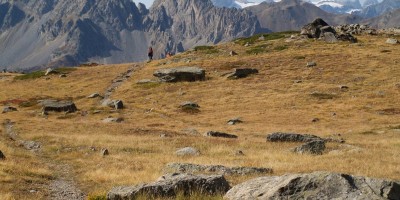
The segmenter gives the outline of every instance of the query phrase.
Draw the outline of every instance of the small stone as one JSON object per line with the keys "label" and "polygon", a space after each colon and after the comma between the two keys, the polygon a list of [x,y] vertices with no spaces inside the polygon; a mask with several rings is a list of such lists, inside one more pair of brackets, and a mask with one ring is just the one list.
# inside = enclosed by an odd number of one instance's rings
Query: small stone
{"label": "small stone", "polygon": [[393,38],[390,38],[386,40],[386,43],[389,44],[397,44],[398,42],[398,40]]}
{"label": "small stone", "polygon": [[305,66],[309,67],[313,67],[317,66],[316,62],[307,62],[307,65]]}
{"label": "small stone", "polygon": [[9,106],[5,106],[7,107],[4,107],[2,113],[6,113],[10,112],[17,111],[17,108]]}
{"label": "small stone", "polygon": [[320,119],[319,118],[315,118],[311,120],[313,121],[311,122],[315,123],[320,121]]}
{"label": "small stone", "polygon": [[5,160],[6,158],[2,151],[0,149],[0,160]]}
{"label": "small stone", "polygon": [[239,55],[234,51],[230,51],[230,56],[234,56]]}
{"label": "small stone", "polygon": [[90,95],[86,98],[95,98],[100,97],[100,94],[98,93],[94,93]]}
{"label": "small stone", "polygon": [[245,155],[243,151],[242,150],[239,150],[235,151],[234,155],[239,156],[244,156]]}
{"label": "small stone", "polygon": [[234,125],[238,123],[242,123],[243,121],[238,117],[239,118],[235,118],[228,120],[227,124],[228,122],[228,125]]}
{"label": "small stone", "polygon": [[200,152],[196,149],[192,147],[187,147],[180,149],[174,153],[178,156],[196,156],[200,155]]}
{"label": "small stone", "polygon": [[302,83],[302,80],[294,80],[294,83]]}
{"label": "small stone", "polygon": [[101,154],[102,156],[106,156],[109,155],[109,150],[106,148],[102,148],[101,150]]}
{"label": "small stone", "polygon": [[124,107],[122,100],[114,100],[113,104],[114,102],[114,107],[116,110],[121,109],[125,108]]}
{"label": "small stone", "polygon": [[112,123],[112,122],[116,123],[120,123],[124,121],[124,119],[122,118],[117,118],[110,117],[103,119],[103,122],[106,123]]}
{"label": "small stone", "polygon": [[247,47],[251,46],[250,45],[248,42],[243,46]]}
{"label": "small stone", "polygon": [[58,77],[63,78],[67,77],[67,75],[66,74],[62,74]]}
{"label": "small stone", "polygon": [[183,109],[197,109],[201,107],[197,104],[197,103],[189,101],[187,101],[182,103],[181,103],[179,107]]}
{"label": "small stone", "polygon": [[38,191],[34,190],[29,190],[30,193],[36,193]]}
{"label": "small stone", "polygon": [[340,88],[341,90],[345,90],[349,89],[349,87],[345,85],[341,85]]}
{"label": "small stone", "polygon": [[48,68],[45,73],[45,77],[46,76],[57,72],[51,68]]}

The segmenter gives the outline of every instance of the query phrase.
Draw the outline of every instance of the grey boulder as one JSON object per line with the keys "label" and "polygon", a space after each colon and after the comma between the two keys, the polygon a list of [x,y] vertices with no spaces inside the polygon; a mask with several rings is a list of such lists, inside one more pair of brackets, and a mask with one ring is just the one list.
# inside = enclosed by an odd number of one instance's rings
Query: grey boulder
{"label": "grey boulder", "polygon": [[321,155],[325,149],[325,141],[323,140],[315,140],[306,143],[293,149],[292,151],[296,153],[304,154],[308,154]]}
{"label": "grey boulder", "polygon": [[397,44],[398,42],[398,40],[393,38],[390,38],[386,40],[386,43],[389,44]]}
{"label": "grey boulder", "polygon": [[227,77],[229,79],[235,79],[244,78],[252,74],[257,74],[259,71],[257,69],[247,68],[237,68],[233,70],[235,71],[233,72],[228,74]]}
{"label": "grey boulder", "polygon": [[230,189],[230,185],[222,175],[203,175],[181,174],[175,173],[173,174],[167,174],[161,177],[155,182],[146,184],[142,184],[134,186],[123,186],[115,187],[110,191],[108,192],[107,197],[108,200],[130,200],[137,199],[138,196],[143,197],[146,199],[171,198],[175,197],[179,194],[187,197],[194,193],[198,193],[205,196],[208,195],[213,195],[224,194]]}
{"label": "grey boulder", "polygon": [[75,105],[72,101],[62,101],[54,100],[48,99],[50,100],[43,100],[40,102],[43,107],[42,110],[45,112],[53,111],[56,112],[73,112],[77,111],[77,107]]}
{"label": "grey boulder", "polygon": [[307,174],[291,174],[280,176],[260,177],[237,185],[227,192],[223,199],[231,200],[242,199],[246,200],[255,199],[286,199],[290,200],[299,199],[349,199],[353,200],[376,199],[387,199],[400,200],[400,187],[399,182],[388,180],[376,179],[364,177],[358,177],[350,175],[327,172],[314,172]]}
{"label": "grey boulder", "polygon": [[230,138],[238,138],[238,136],[231,134],[221,132],[215,131],[208,131],[205,135],[209,137],[215,137]]}
{"label": "grey boulder", "polygon": [[183,82],[204,81],[205,79],[205,70],[198,67],[179,67],[175,68],[165,69],[160,69],[154,72],[153,74],[154,76],[159,78],[160,81],[165,82]]}
{"label": "grey boulder", "polygon": [[267,135],[267,141],[272,142],[308,142],[318,140],[323,140],[323,139],[319,137],[314,135],[306,134],[288,133],[277,132]]}

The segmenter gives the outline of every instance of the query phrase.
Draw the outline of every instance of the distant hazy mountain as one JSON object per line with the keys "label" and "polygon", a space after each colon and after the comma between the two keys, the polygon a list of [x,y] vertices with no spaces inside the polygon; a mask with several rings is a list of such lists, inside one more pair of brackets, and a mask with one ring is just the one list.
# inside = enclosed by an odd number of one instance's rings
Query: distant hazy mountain
{"label": "distant hazy mountain", "polygon": [[275,3],[263,3],[257,6],[250,7],[245,9],[250,11],[256,15],[259,21],[262,28],[271,30],[272,31],[277,31],[298,30],[304,25],[312,21],[317,18],[322,18],[330,24],[335,25],[335,24],[352,23],[359,21],[360,19],[359,17],[348,15],[336,15],[322,10],[313,4],[299,0],[285,0]]}
{"label": "distant hazy mountain", "polygon": [[210,0],[158,0],[154,2],[154,6],[149,10],[142,4],[136,5],[130,0],[38,0],[26,0],[18,1],[0,0],[0,69],[5,68],[9,70],[22,70],[40,68],[51,66],[71,66],[86,62],[111,63],[131,62],[145,60],[148,46],[152,45],[155,50],[155,57],[159,57],[167,51],[179,52],[197,45],[212,44],[254,34],[260,28],[256,17],[245,11],[241,10],[214,7]]}
{"label": "distant hazy mountain", "polygon": [[[218,7],[236,8],[237,8],[241,9],[246,7],[253,6],[257,5],[264,1],[265,0],[212,0],[213,4]],[[273,0],[269,0],[271,1]]]}
{"label": "distant hazy mountain", "polygon": [[363,23],[369,24],[371,26],[375,28],[380,28],[378,29],[387,28],[391,28],[395,27],[400,28],[400,9],[396,9],[386,13],[380,16],[363,21]]}
{"label": "distant hazy mountain", "polygon": [[380,3],[371,5],[363,9],[359,14],[361,16],[365,18],[369,18],[376,17],[390,11],[395,10],[400,8],[400,0],[385,0],[381,2]]}

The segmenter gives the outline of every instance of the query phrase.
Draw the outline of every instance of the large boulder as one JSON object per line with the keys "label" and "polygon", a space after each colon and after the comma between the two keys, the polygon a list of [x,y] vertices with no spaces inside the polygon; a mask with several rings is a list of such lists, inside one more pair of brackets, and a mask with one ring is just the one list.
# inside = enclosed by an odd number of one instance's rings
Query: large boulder
{"label": "large boulder", "polygon": [[306,134],[288,133],[277,132],[267,135],[267,141],[272,142],[309,142],[317,140],[323,140],[323,139],[319,137],[314,135]]}
{"label": "large boulder", "polygon": [[[301,31],[301,35],[304,35],[308,37],[308,38],[312,38],[321,39],[329,43],[337,42],[338,40],[345,41],[349,41],[353,43],[357,43],[357,39],[348,32],[343,32],[337,33],[335,29],[327,24],[325,21],[320,18],[317,18],[312,22],[302,27]],[[341,28],[337,29],[341,31]]]}
{"label": "large boulder", "polygon": [[350,175],[327,172],[315,172],[308,174],[291,174],[279,176],[260,177],[235,186],[223,197],[228,200],[245,199],[350,199],[354,200],[375,199],[387,199],[400,200],[400,187],[399,182],[388,180],[376,179],[364,177],[358,177]]}
{"label": "large boulder", "polygon": [[[317,18],[312,22],[302,27],[301,31],[301,35],[305,35],[309,37],[310,38],[320,38],[321,34],[321,28],[324,27],[329,26],[325,21],[320,18]],[[325,32],[327,32],[326,30]]]}
{"label": "large boulder", "polygon": [[164,169],[165,172],[174,173],[206,173],[234,175],[241,175],[258,174],[262,174],[271,173],[274,171],[270,168],[248,167],[228,167],[220,165],[202,165],[187,163],[168,163]]}
{"label": "large boulder", "polygon": [[325,141],[323,140],[315,140],[306,143],[293,149],[292,151],[296,153],[304,154],[308,154],[321,155],[325,149]]}
{"label": "large boulder", "polygon": [[159,78],[160,81],[165,82],[179,82],[186,81],[190,82],[197,81],[204,81],[205,79],[205,70],[198,67],[177,67],[179,68],[160,69],[154,72],[154,76]]}
{"label": "large boulder", "polygon": [[107,197],[108,200],[130,200],[137,199],[138,196],[143,197],[146,199],[158,199],[171,198],[175,197],[179,194],[180,195],[188,196],[194,193],[197,193],[201,195],[212,195],[225,194],[230,188],[229,184],[226,180],[222,175],[203,175],[181,174],[176,173],[164,175],[155,182],[146,184],[142,184],[134,186],[125,186],[115,187],[110,191],[108,192]]}
{"label": "large boulder", "polygon": [[77,107],[75,105],[72,101],[67,101],[49,100],[43,100],[39,103],[43,106],[42,110],[45,112],[53,111],[58,112],[73,112],[77,111]]}

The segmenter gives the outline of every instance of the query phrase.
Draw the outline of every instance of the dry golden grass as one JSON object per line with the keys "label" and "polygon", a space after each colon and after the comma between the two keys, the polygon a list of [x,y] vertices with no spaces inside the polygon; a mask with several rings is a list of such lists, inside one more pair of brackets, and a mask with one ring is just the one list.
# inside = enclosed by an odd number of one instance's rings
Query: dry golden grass
{"label": "dry golden grass", "polygon": [[[400,117],[396,110],[400,109],[398,101],[400,94],[399,45],[387,45],[383,36],[360,36],[358,44],[341,43],[331,44],[310,40],[285,43],[284,39],[259,42],[253,46],[245,47],[232,43],[217,45],[218,53],[213,54],[191,51],[166,59],[146,63],[115,91],[111,98],[123,100],[127,109],[116,112],[100,107],[98,99],[86,99],[93,92],[103,93],[113,79],[134,64],[80,68],[63,79],[55,75],[48,80],[42,78],[33,80],[13,81],[11,76],[0,78],[0,101],[37,99],[43,97],[62,98],[72,98],[80,111],[72,114],[51,113],[47,118],[40,115],[40,106],[19,107],[19,112],[0,114],[0,120],[10,119],[16,122],[15,128],[21,138],[40,141],[43,147],[40,153],[36,154],[23,150],[7,140],[2,129],[0,148],[7,156],[7,160],[0,162],[0,180],[5,187],[0,187],[0,198],[17,199],[40,198],[47,194],[46,185],[51,178],[57,178],[58,174],[50,169],[46,163],[50,161],[71,166],[71,173],[82,190],[91,195],[105,194],[112,186],[154,181],[161,175],[163,167],[170,162],[184,162],[200,164],[216,164],[235,166],[272,167],[275,175],[290,173],[320,171],[332,171],[381,178],[400,179]],[[347,144],[328,143],[326,153],[320,156],[299,155],[291,153],[289,149],[300,144],[292,143],[269,143],[265,141],[266,134],[278,131],[314,134],[323,137],[341,133]],[[195,65],[206,69],[208,80],[203,82],[137,85],[138,80],[152,77],[152,73],[157,69],[170,67]],[[236,67],[256,67],[261,73],[242,79],[229,81],[221,75]],[[195,129],[202,134],[210,130],[227,132],[238,135],[238,139],[220,139],[186,134],[185,129]],[[178,157],[173,154],[178,148],[192,146],[202,151],[199,157]],[[192,114],[179,111],[178,106],[182,101],[196,101],[201,107],[199,113]],[[109,116],[122,117],[126,120],[120,124],[105,124],[100,120]],[[251,56],[245,52],[260,44],[269,51]],[[227,120],[240,116],[244,123],[233,126],[226,125]],[[233,185],[252,177],[228,177]],[[98,114],[81,115],[82,111],[90,111],[96,109],[104,110]],[[100,148],[108,148],[111,155],[104,157],[100,156]],[[315,61],[318,66],[311,68],[305,67],[308,61]],[[234,156],[235,150],[243,150],[246,156]],[[232,49],[240,55],[232,57],[228,56]],[[36,193],[28,193],[35,184]],[[312,92],[319,92],[320,96],[311,96]],[[328,95],[331,99],[323,99],[320,95]],[[349,86],[347,90],[340,89],[341,85]],[[311,122],[313,118],[319,118],[320,122]],[[32,166],[43,166],[40,170]],[[161,139],[160,134],[168,136]],[[301,79],[301,83],[294,82]]]}

